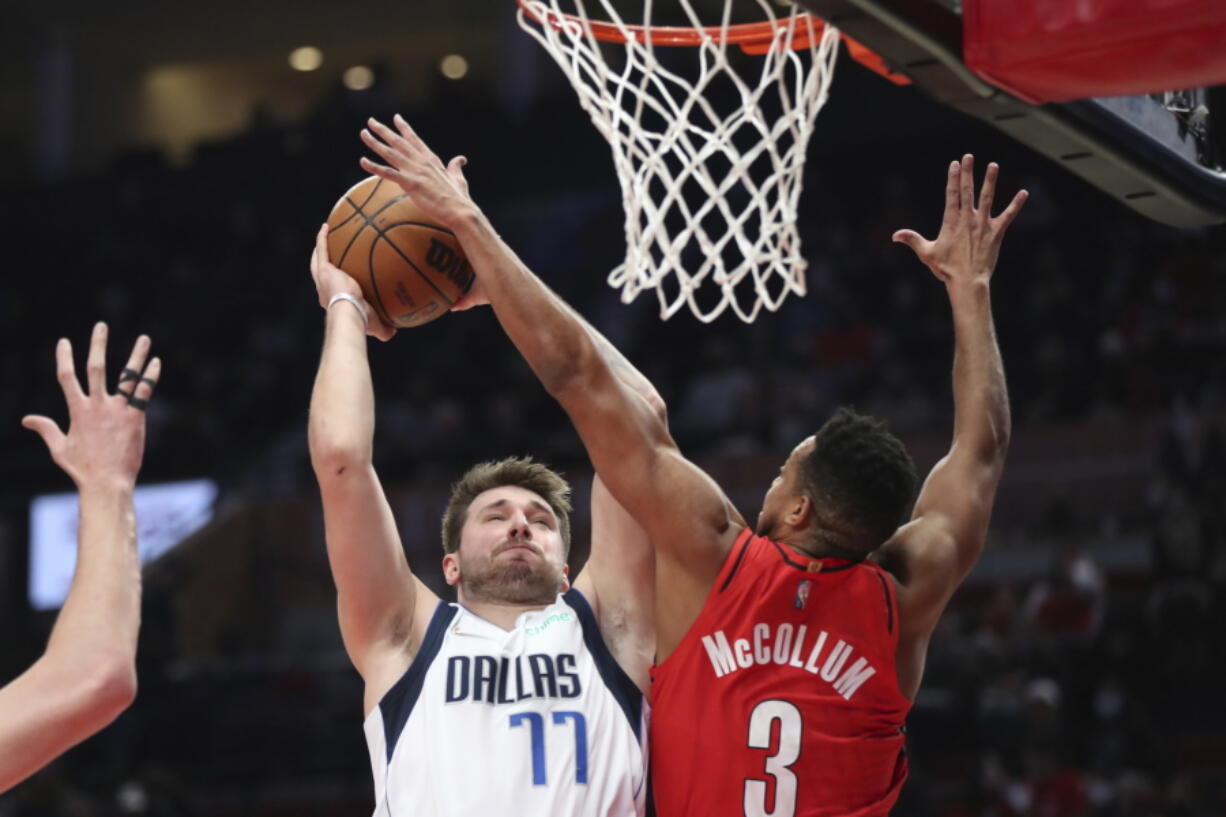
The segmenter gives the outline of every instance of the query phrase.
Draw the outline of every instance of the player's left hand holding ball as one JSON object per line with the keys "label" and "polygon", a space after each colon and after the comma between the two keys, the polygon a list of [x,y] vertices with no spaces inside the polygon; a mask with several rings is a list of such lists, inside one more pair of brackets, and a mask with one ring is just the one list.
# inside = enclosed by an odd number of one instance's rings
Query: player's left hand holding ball
{"label": "player's left hand holding ball", "polygon": [[325,223],[319,230],[310,263],[310,271],[318,294],[320,306],[326,310],[332,305],[335,308],[351,308],[343,304],[337,304],[333,301],[340,295],[348,296],[343,300],[354,299],[361,309],[355,309],[366,320],[366,333],[384,342],[394,336],[396,329],[382,322],[375,311],[364,298],[361,288],[356,280],[334,265],[329,259],[327,240],[328,227]]}

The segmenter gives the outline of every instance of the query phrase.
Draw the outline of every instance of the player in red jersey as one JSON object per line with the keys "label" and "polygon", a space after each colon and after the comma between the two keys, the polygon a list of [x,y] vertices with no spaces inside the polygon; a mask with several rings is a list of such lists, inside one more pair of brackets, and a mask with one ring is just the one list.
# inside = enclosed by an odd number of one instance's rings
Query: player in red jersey
{"label": "player in red jersey", "polygon": [[396,128],[374,127],[381,141],[367,141],[391,166],[364,161],[364,168],[401,185],[414,200],[457,235],[501,324],[548,390],[566,409],[611,492],[645,527],[656,548],[656,651],[651,752],[657,810],[660,815],[865,816],[887,814],[907,774],[901,727],[922,675],[927,643],[948,600],[981,551],[1011,429],[1006,387],[991,314],[989,284],[1004,233],[1026,200],[1023,190],[997,218],[990,217],[998,167],[989,165],[977,205],[973,188],[973,160],[969,155],[949,167],[943,225],[935,242],[907,230],[896,233],[947,287],[955,326],[953,446],[928,477],[905,525],[916,474],[904,447],[880,422],[843,410],[793,450],[765,497],[755,536],[716,483],[681,455],[661,419],[622,385],[574,314],[517,259],[468,196],[458,159],[445,166],[401,119]]}

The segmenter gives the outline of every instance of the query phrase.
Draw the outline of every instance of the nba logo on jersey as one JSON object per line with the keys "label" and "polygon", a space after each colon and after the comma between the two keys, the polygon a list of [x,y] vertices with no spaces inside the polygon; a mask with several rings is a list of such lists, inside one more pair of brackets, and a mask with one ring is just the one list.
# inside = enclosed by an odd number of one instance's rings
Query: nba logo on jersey
{"label": "nba logo on jersey", "polygon": [[794,600],[794,608],[802,610],[805,608],[810,593],[811,585],[811,580],[804,579],[799,582]]}

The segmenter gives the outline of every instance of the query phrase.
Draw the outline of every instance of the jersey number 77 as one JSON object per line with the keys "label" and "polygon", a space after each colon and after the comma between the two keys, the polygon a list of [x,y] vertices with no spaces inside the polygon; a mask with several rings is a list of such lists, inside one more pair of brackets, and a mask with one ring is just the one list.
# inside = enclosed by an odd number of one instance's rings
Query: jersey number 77
{"label": "jersey number 77", "polygon": [[[532,756],[532,768],[533,786],[543,786],[547,784],[545,752],[545,727],[543,714],[535,712],[522,712],[509,715],[509,726],[515,728],[527,724],[529,728]],[[552,723],[556,726],[565,726],[568,720],[573,723],[575,747],[575,783],[580,784],[588,783],[587,754],[587,736],[586,721],[582,713],[575,711],[558,711],[552,713]]]}

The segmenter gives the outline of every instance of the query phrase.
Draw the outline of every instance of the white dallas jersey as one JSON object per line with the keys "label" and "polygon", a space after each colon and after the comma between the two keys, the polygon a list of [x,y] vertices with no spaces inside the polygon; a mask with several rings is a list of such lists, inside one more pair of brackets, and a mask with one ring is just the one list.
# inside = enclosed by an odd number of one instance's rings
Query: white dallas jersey
{"label": "white dallas jersey", "polygon": [[439,602],[419,651],[406,672],[367,717],[364,728],[372,760],[376,799],[375,817],[618,817],[644,814],[648,707],[638,689],[613,659],[604,642],[591,607],[582,594],[572,588],[544,610],[522,613],[508,632],[455,604]]}

